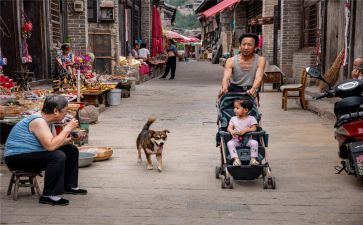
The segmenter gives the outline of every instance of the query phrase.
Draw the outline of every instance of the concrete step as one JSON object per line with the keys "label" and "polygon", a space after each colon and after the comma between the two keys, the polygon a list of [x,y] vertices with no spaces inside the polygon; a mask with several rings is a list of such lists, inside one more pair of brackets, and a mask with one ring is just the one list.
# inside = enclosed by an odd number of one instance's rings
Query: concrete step
{"label": "concrete step", "polygon": [[322,94],[318,88],[317,86],[310,86],[305,89],[306,100],[307,102],[307,109],[315,113],[322,117],[335,122],[336,118],[334,112],[334,108],[335,102],[339,101],[341,99],[339,98],[326,98],[318,100],[314,100],[311,98],[318,96]]}

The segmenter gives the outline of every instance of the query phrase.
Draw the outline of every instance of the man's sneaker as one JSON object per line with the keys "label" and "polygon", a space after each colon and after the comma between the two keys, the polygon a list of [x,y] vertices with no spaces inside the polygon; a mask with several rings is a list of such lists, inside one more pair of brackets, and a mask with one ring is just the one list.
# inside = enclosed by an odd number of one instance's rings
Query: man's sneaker
{"label": "man's sneaker", "polygon": [[164,76],[160,77],[158,78],[160,79],[166,79],[166,77],[162,77]]}
{"label": "man's sneaker", "polygon": [[77,189],[68,188],[64,189],[64,194],[68,194],[79,195],[85,195],[87,194],[87,190],[83,189]]}
{"label": "man's sneaker", "polygon": [[255,158],[251,158],[250,163],[250,165],[259,165],[259,163]]}
{"label": "man's sneaker", "polygon": [[43,196],[42,195],[39,199],[39,203],[44,204],[57,205],[62,206],[69,205],[69,200],[63,199],[65,198],[61,198],[58,200],[54,200],[49,197]]}
{"label": "man's sneaker", "polygon": [[236,158],[233,163],[233,166],[241,166],[241,162],[240,159]]}

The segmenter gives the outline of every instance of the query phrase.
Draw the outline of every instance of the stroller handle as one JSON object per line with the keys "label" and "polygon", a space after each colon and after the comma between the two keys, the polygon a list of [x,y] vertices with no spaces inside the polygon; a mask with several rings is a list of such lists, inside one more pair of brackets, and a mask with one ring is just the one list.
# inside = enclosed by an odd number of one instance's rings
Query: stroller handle
{"label": "stroller handle", "polygon": [[229,95],[237,95],[235,94],[239,95],[237,94],[248,96],[250,96],[252,99],[253,97],[247,93],[247,89],[246,91],[240,92],[228,92],[224,94],[218,94],[216,101],[216,106],[217,108],[222,98]]}
{"label": "stroller handle", "polygon": [[[243,135],[243,136],[247,137],[254,136],[261,136],[266,134],[267,133],[263,130],[259,131],[251,132],[249,132]],[[221,136],[225,137],[229,137],[232,135],[228,132],[224,131],[220,131],[218,132]]]}

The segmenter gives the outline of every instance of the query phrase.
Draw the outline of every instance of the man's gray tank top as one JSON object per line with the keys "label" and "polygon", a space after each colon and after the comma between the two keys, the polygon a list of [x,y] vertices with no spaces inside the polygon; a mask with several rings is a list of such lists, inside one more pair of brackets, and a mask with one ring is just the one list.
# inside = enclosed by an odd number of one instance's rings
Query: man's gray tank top
{"label": "man's gray tank top", "polygon": [[254,82],[256,75],[257,67],[257,63],[260,55],[254,54],[254,56],[251,67],[249,70],[245,70],[241,69],[241,68],[238,61],[238,55],[234,56],[233,68],[233,72],[231,77],[230,80],[231,83],[241,87],[248,86],[252,86]]}

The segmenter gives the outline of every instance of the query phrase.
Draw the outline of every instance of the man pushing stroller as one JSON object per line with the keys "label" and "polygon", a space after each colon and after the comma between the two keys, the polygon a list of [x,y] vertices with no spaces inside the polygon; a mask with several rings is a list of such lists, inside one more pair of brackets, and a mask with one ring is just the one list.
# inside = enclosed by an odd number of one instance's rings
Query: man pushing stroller
{"label": "man pushing stroller", "polygon": [[257,90],[260,88],[263,77],[266,62],[265,58],[255,53],[258,47],[259,41],[258,36],[254,34],[247,33],[242,35],[239,39],[240,47],[240,54],[234,56],[230,58],[226,61],[224,72],[224,76],[222,82],[222,86],[220,91],[219,96],[226,94],[228,92],[242,92],[247,90],[247,93],[254,97],[258,96],[257,95]]}
{"label": "man pushing stroller", "polygon": [[264,57],[255,54],[259,41],[257,36],[253,34],[244,34],[239,38],[240,44],[240,54],[228,59],[225,66],[224,75],[217,102],[218,116],[218,131],[216,137],[217,147],[220,147],[221,158],[221,162],[220,166],[216,166],[215,173],[217,179],[222,178],[221,181],[222,188],[233,188],[232,176],[234,180],[250,180],[262,177],[263,187],[275,189],[276,185],[275,179],[271,174],[269,163],[266,154],[266,149],[268,145],[268,134],[259,124],[261,118],[261,114],[258,109],[258,90],[261,85],[266,62]]}

